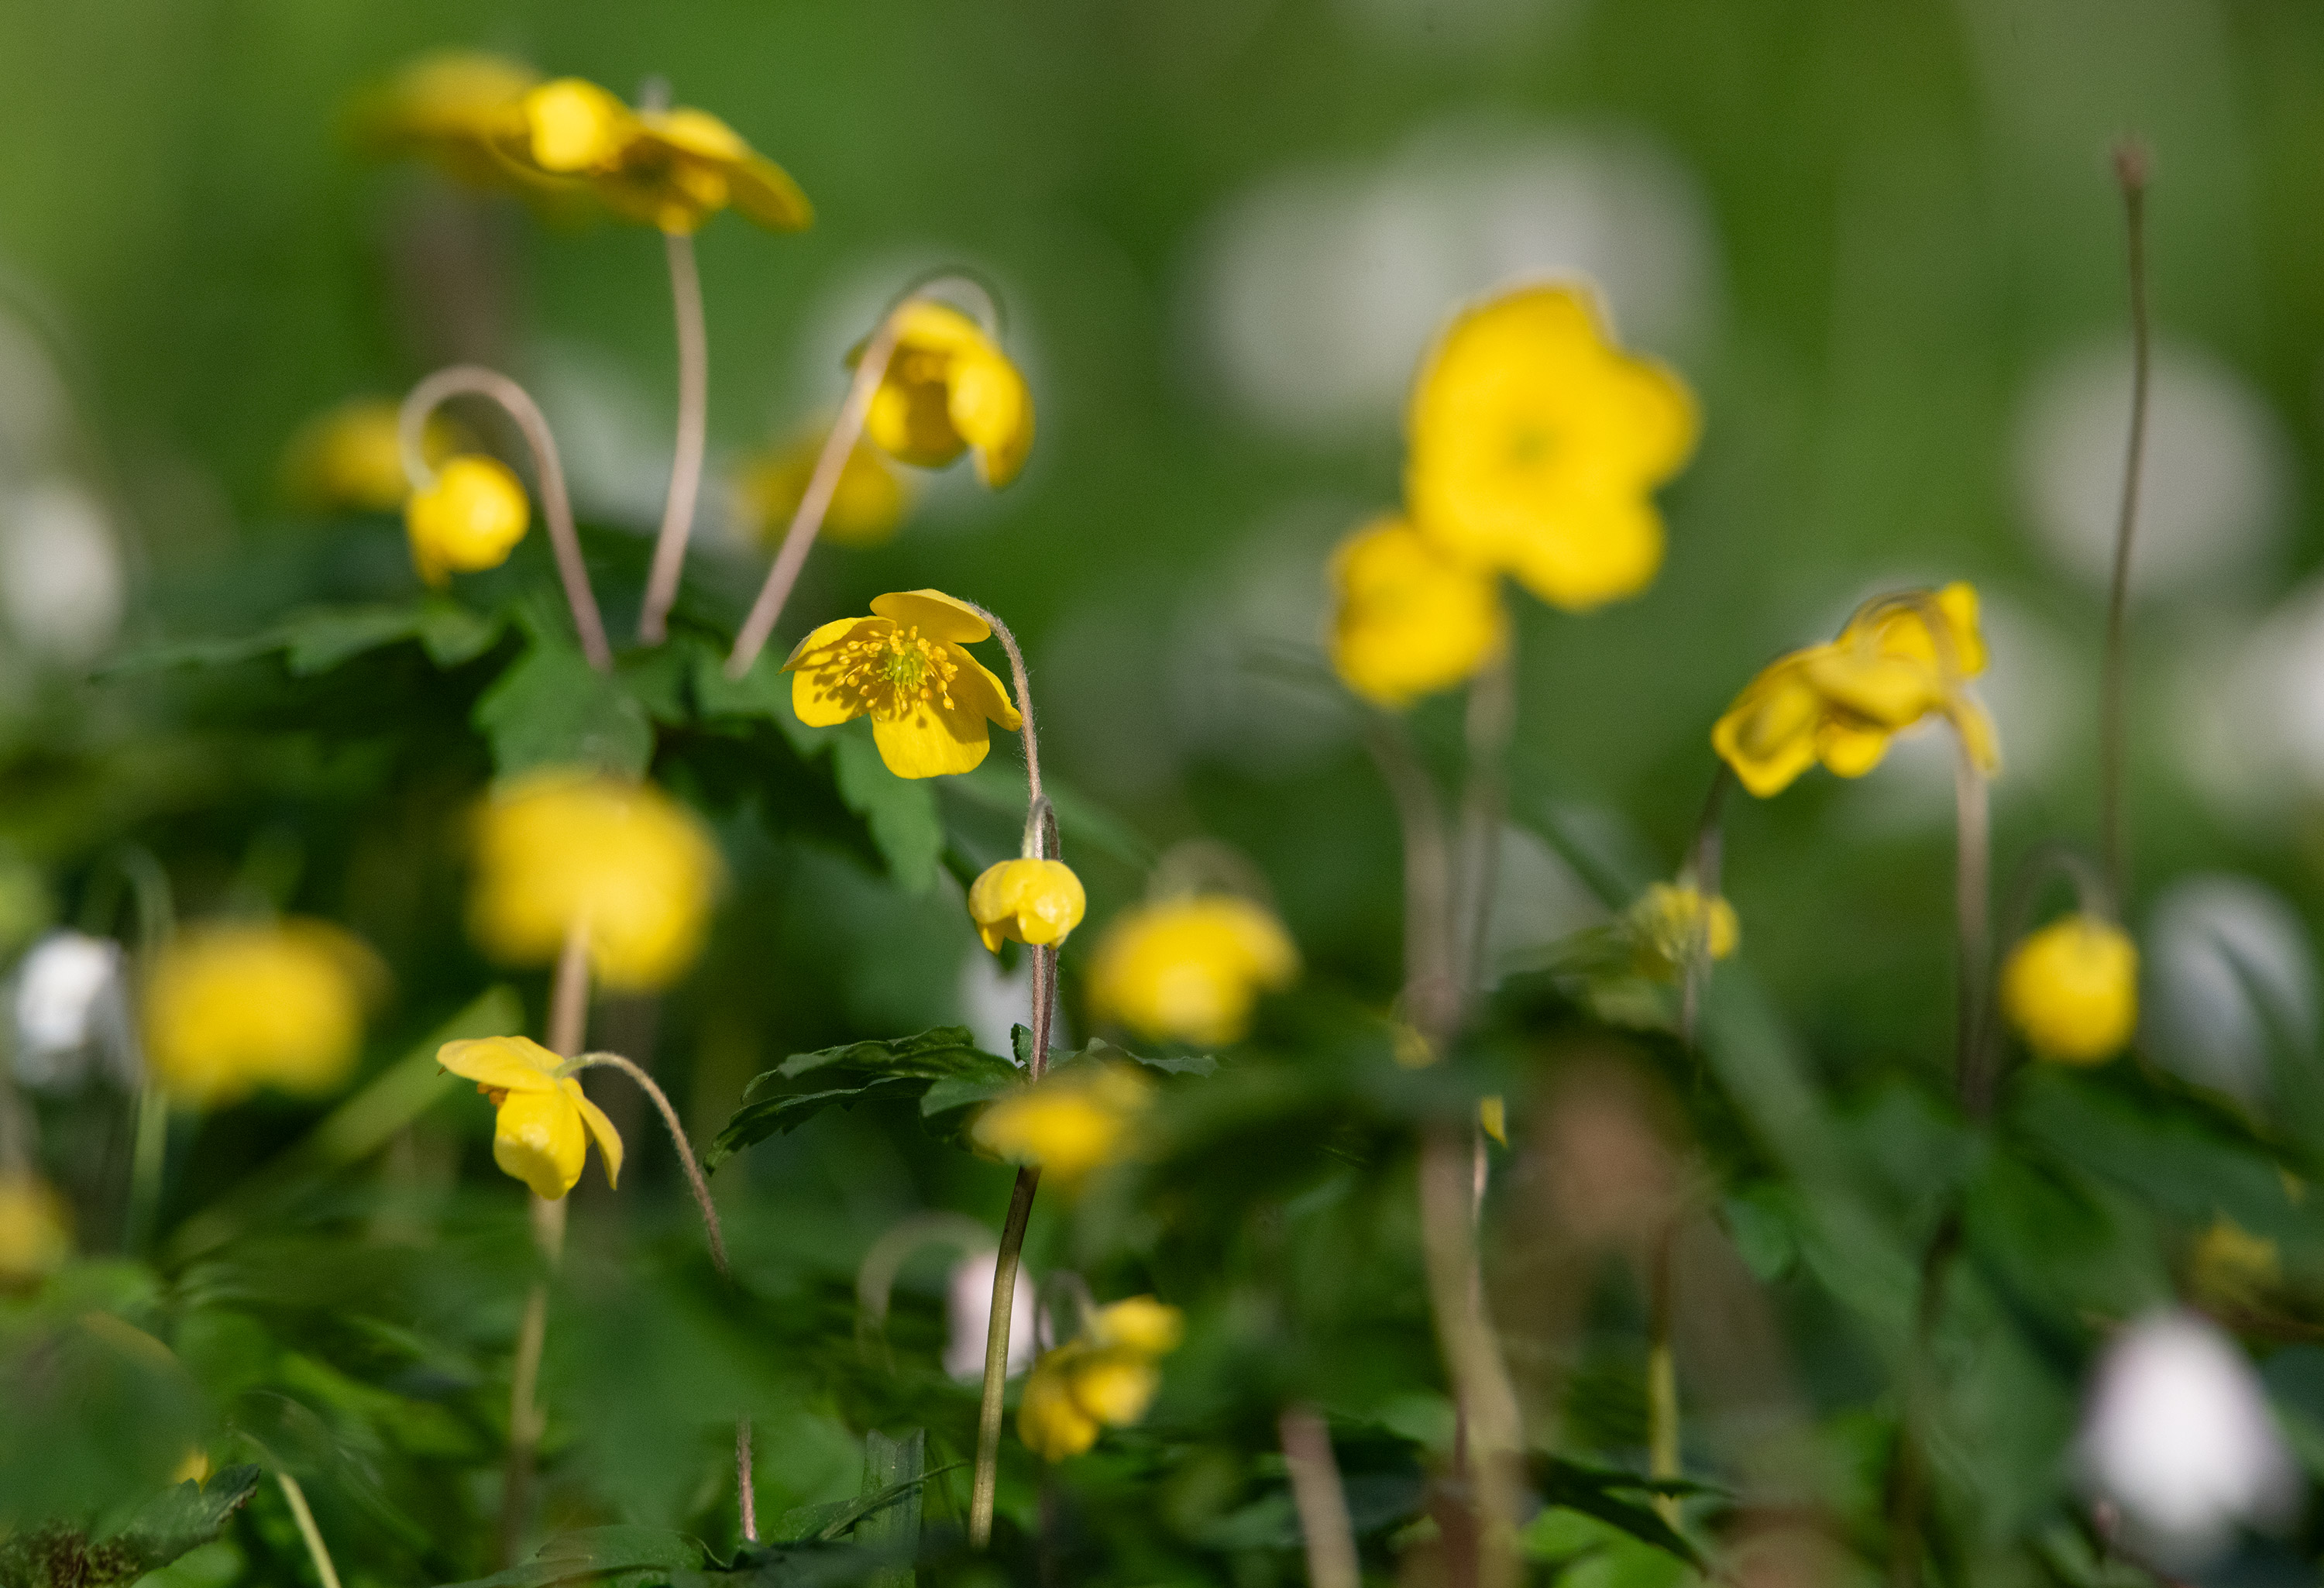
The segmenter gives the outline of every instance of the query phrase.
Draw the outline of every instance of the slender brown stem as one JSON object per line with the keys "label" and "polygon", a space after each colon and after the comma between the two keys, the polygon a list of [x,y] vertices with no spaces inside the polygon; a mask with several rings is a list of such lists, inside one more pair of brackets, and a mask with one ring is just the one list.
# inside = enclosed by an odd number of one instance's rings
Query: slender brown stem
{"label": "slender brown stem", "polygon": [[1963,1103],[1973,1118],[1984,1118],[1992,1104],[1992,1088],[1984,1060],[1982,1032],[1986,1011],[1989,952],[1989,830],[1988,784],[1965,737],[1956,734],[1955,785],[1957,821],[1957,1083]]}
{"label": "slender brown stem", "polygon": [[736,1436],[736,1463],[741,1530],[744,1540],[755,1543],[759,1538],[756,1514],[753,1471],[752,1425],[749,1417],[738,1417]]}
{"label": "slender brown stem", "polygon": [[323,1588],[341,1588],[339,1577],[301,1487],[288,1471],[277,1469],[277,1478],[298,1529]]}
{"label": "slender brown stem", "polygon": [[700,281],[691,236],[672,231],[664,235],[671,282],[678,358],[678,411],[671,477],[640,616],[639,640],[648,645],[660,644],[667,636],[667,614],[678,594],[700,485],[706,436],[706,337]]}
{"label": "slender brown stem", "polygon": [[2144,234],[2144,197],[2148,173],[2147,154],[2138,143],[2125,142],[2115,152],[2115,166],[2126,209],[2128,279],[2133,338],[2133,390],[2124,480],[2109,594],[2104,656],[2101,732],[2101,817],[2103,855],[2110,890],[2116,900],[2126,900],[2127,837],[2124,798],[2126,752],[2126,657],[2129,573],[2141,489],[2149,406],[2151,338]]}
{"label": "slender brown stem", "polygon": [[993,613],[973,603],[964,603],[985,621],[1001,643],[1011,666],[1016,704],[1020,716],[1020,734],[1028,778],[1028,835],[1047,801],[1040,771],[1038,736],[1029,688],[1029,675],[1019,643],[1009,626]]}
{"label": "slender brown stem", "polygon": [[997,1488],[997,1471],[1013,1303],[1023,1240],[1040,1173],[1037,1166],[1027,1165],[1018,1172],[997,1257],[980,1408],[977,1457],[973,1475],[969,1532],[972,1546],[982,1551],[990,1544]]}
{"label": "slender brown stem", "polygon": [[1402,836],[1405,903],[1405,1017],[1439,1057],[1449,1037],[1457,1001],[1449,941],[1452,918],[1453,859],[1446,836],[1438,794],[1398,720],[1376,715],[1367,720],[1366,742],[1397,809]]}
{"label": "slender brown stem", "polygon": [[1310,1588],[1360,1588],[1360,1564],[1351,1517],[1327,1426],[1313,1408],[1287,1408],[1278,1417],[1278,1430],[1296,1508],[1301,1525]]}
{"label": "slender brown stem", "polygon": [[553,435],[540,410],[522,386],[503,374],[476,365],[456,365],[435,372],[414,386],[404,401],[399,420],[405,471],[415,488],[424,487],[434,479],[422,447],[426,422],[437,407],[455,395],[484,396],[501,406],[516,422],[533,455],[544,512],[561,581],[586,659],[598,672],[611,671],[612,653],[581,551],[567,486]]}

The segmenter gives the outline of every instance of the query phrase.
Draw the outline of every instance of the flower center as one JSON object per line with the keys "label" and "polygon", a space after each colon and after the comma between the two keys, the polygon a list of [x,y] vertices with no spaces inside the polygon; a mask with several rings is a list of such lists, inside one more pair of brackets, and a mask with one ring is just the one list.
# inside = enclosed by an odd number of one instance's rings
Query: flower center
{"label": "flower center", "polygon": [[850,642],[841,650],[842,687],[856,692],[875,717],[894,721],[908,716],[916,706],[933,702],[951,710],[955,706],[948,687],[959,669],[940,643],[920,636],[917,628],[896,628]]}
{"label": "flower center", "polygon": [[1511,467],[1521,470],[1536,467],[1546,462],[1556,449],[1556,438],[1554,432],[1536,424],[1527,423],[1516,427],[1508,436],[1507,446],[1507,461]]}

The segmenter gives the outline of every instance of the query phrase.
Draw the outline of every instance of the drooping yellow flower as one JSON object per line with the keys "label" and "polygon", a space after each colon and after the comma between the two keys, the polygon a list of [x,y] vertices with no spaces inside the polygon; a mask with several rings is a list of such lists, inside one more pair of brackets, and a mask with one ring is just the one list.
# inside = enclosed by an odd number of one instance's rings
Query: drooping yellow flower
{"label": "drooping yellow flower", "polygon": [[0,1173],[0,1288],[27,1284],[58,1269],[70,1258],[73,1248],[69,1208],[47,1182],[28,1169]]}
{"label": "drooping yellow flower", "polygon": [[512,471],[495,458],[470,454],[447,458],[428,486],[411,494],[405,504],[407,537],[416,571],[426,584],[438,588],[447,584],[451,571],[483,571],[504,563],[529,527],[530,504],[523,487]]}
{"label": "drooping yellow flower", "polygon": [[500,1037],[448,1042],[439,1048],[438,1061],[442,1069],[474,1082],[496,1108],[493,1155],[497,1166],[546,1200],[560,1199],[577,1183],[585,1165],[588,1140],[595,1140],[603,1159],[609,1185],[617,1184],[624,1149],[610,1119],[585,1095],[576,1078],[558,1074],[565,1060],[526,1037]]}
{"label": "drooping yellow flower", "polygon": [[[360,398],[345,402],[314,417],[300,428],[285,450],[282,471],[283,494],[293,505],[309,512],[392,512],[402,505],[410,493],[399,440],[400,405],[392,399]],[[448,420],[432,415],[423,432],[423,452],[430,465],[440,466],[453,452],[457,433]]]}
{"label": "drooping yellow flower", "polygon": [[1739,941],[1739,923],[1731,903],[1721,896],[1707,900],[1692,884],[1657,882],[1650,885],[1627,912],[1626,924],[1636,946],[1641,970],[1648,974],[1666,981],[1681,974],[1694,954],[1704,951],[1714,962],[1730,956]]}
{"label": "drooping yellow flower", "polygon": [[1042,1355],[1028,1377],[1020,1407],[1018,1432],[1028,1446],[1049,1462],[1060,1461],[1092,1448],[1103,1426],[1130,1426],[1144,1417],[1161,1382],[1156,1360],[1176,1348],[1184,1330],[1180,1312],[1147,1296],[1100,1308],[1085,1334]]}
{"label": "drooping yellow flower", "polygon": [[1681,467],[1693,449],[1700,423],[1692,393],[1666,366],[1627,354],[1609,338],[1591,294],[1578,286],[1544,283],[1505,292],[1458,315],[1424,362],[1408,409],[1407,503],[1415,523],[1450,555],[1480,567],[1505,569],[1545,602],[1575,613],[1637,595],[1652,581],[1663,559],[1665,530],[1651,493]]}
{"label": "drooping yellow flower", "polygon": [[947,305],[917,299],[900,307],[897,345],[866,416],[866,432],[881,448],[902,462],[923,467],[943,467],[971,449],[979,478],[989,489],[1005,486],[1019,474],[1034,439],[1034,411],[1029,391],[1016,366],[971,317]]}
{"label": "drooping yellow flower", "polygon": [[1150,1085],[1129,1066],[1081,1064],[1048,1076],[986,1106],[972,1129],[972,1138],[986,1150],[1007,1160],[1038,1165],[1045,1175],[1070,1187],[1093,1170],[1124,1155],[1132,1126],[1152,1100]]}
{"label": "drooping yellow flower", "polygon": [[881,595],[873,600],[872,617],[838,620],[818,627],[799,642],[783,667],[794,676],[793,706],[799,721],[810,726],[834,725],[867,714],[872,718],[874,739],[885,765],[899,777],[921,778],[972,771],[989,751],[988,721],[1015,732],[1023,722],[1002,683],[963,647],[991,636],[991,626],[973,609],[940,591],[925,590]]}
{"label": "drooping yellow flower", "polygon": [[467,913],[471,933],[489,955],[511,964],[553,962],[575,925],[586,923],[592,973],[609,988],[647,991],[665,986],[689,969],[699,952],[722,869],[717,851],[696,817],[654,787],[570,771],[550,771],[522,779],[496,791],[477,811],[474,825],[475,874]]}
{"label": "drooping yellow flower", "polygon": [[1388,708],[1402,708],[1419,696],[1452,687],[1471,677],[1507,647],[1508,621],[1494,573],[1452,559],[1401,516],[1390,514],[1375,520],[1340,543],[1328,571],[1335,600],[1330,644],[1333,665],[1342,681],[1357,694]]}
{"label": "drooping yellow flower", "polygon": [[2095,1065],[2113,1057],[2127,1045],[2136,1027],[2138,954],[2128,935],[2111,922],[2087,913],[2075,913],[2034,931],[2013,948],[2003,966],[2000,996],[2005,1014],[2037,1057],[2065,1064]]}
{"label": "drooping yellow flower", "polygon": [[1204,1044],[1231,1043],[1246,1033],[1259,993],[1289,985],[1299,971],[1299,955],[1278,920],[1263,907],[1236,895],[1209,894],[1167,900],[1138,908],[1115,919],[1101,939],[1091,965],[1089,993],[1093,1012],[1151,1038]]}
{"label": "drooping yellow flower", "polygon": [[1984,670],[1987,660],[1973,587],[1959,581],[1939,590],[1881,598],[1860,609],[1835,641],[1787,654],[1761,670],[1713,727],[1712,744],[1750,793],[1764,798],[1776,794],[1818,761],[1840,776],[1860,777],[1878,765],[1893,735],[1933,715],[1948,717],[1988,776],[1998,769],[1998,743],[1988,716],[1963,686]]}
{"label": "drooping yellow flower", "polygon": [[338,928],[309,919],[273,923],[215,923],[188,928],[157,957],[145,987],[143,1016],[147,1058],[154,1082],[172,1097],[199,1106],[220,1106],[264,1085],[309,1095],[327,1093],[345,1080],[357,1056],[367,995],[383,974],[370,951]]}
{"label": "drooping yellow flower", "polygon": [[678,235],[691,235],[718,210],[733,207],[762,226],[785,232],[804,229],[813,222],[813,207],[786,171],[752,150],[727,124],[709,113],[691,107],[632,109],[605,89],[582,79],[567,78],[539,86],[521,100],[522,134],[512,141],[515,154],[548,175],[584,180],[605,207],[622,217]]}
{"label": "drooping yellow flower", "polygon": [[[894,536],[908,508],[908,489],[903,477],[890,466],[880,449],[859,439],[845,457],[818,532],[822,539],[858,547],[883,544]],[[743,518],[767,548],[772,550],[785,538],[818,462],[828,432],[816,430],[747,465],[736,486]]]}
{"label": "drooping yellow flower", "polygon": [[980,875],[970,890],[967,908],[987,948],[998,954],[1002,939],[1045,947],[1061,944],[1085,915],[1086,895],[1078,876],[1062,862],[1041,859],[1016,859],[996,863]]}
{"label": "drooping yellow flower", "polygon": [[422,55],[406,65],[358,110],[357,124],[363,136],[383,152],[416,154],[431,160],[453,177],[478,187],[538,184],[539,178],[508,156],[506,147],[524,135],[523,97],[539,81],[539,73],[522,63],[496,55],[466,51],[441,51]]}

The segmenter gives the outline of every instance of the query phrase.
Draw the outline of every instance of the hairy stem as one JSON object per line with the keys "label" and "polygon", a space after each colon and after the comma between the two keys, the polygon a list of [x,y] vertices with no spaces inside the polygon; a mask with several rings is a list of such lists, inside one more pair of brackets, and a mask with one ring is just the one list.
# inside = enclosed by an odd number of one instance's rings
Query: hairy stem
{"label": "hairy stem", "polygon": [[434,473],[426,460],[423,441],[427,420],[439,405],[457,394],[477,395],[494,402],[514,420],[532,452],[546,520],[561,582],[586,660],[599,672],[610,672],[613,655],[581,551],[567,486],[553,434],[537,404],[521,384],[503,374],[476,365],[456,365],[432,374],[414,386],[401,406],[400,432],[405,471],[415,490],[431,484]]}
{"label": "hairy stem", "polygon": [[558,1072],[561,1076],[589,1068],[610,1066],[627,1076],[648,1095],[663,1120],[704,1222],[710,1254],[720,1275],[731,1281],[732,1275],[720,1220],[704,1173],[678,1114],[665,1090],[640,1066],[624,1056],[611,1052],[590,1052],[573,1057]]}
{"label": "hairy stem", "polygon": [[2110,889],[2117,906],[2126,899],[2127,838],[2124,799],[2126,752],[2126,656],[2129,573],[2139,502],[2148,419],[2151,343],[2144,234],[2144,196],[2148,172],[2144,150],[2127,142],[2116,149],[2115,164],[2126,209],[2128,279],[2133,338],[2133,389],[2124,481],[2110,584],[2104,652],[2101,732],[2101,819],[2104,862]]}
{"label": "hairy stem", "polygon": [[340,1580],[302,1490],[293,1476],[286,1470],[277,1470],[277,1479],[323,1588],[340,1588]]}
{"label": "hairy stem", "polygon": [[964,603],[988,623],[1003,647],[1011,666],[1015,699],[1020,718],[1020,736],[1027,770],[1028,810],[1028,843],[1038,846],[1040,840],[1035,830],[1047,804],[1041,776],[1035,716],[1029,691],[1029,675],[1019,643],[1009,626],[993,613],[973,603]]}
{"label": "hairy stem", "polygon": [[678,594],[700,485],[706,437],[706,339],[700,281],[692,238],[684,233],[664,233],[675,313],[678,363],[678,411],[671,476],[641,613],[638,633],[641,643],[660,644],[667,636],[667,614]]}
{"label": "hairy stem", "polygon": [[969,1532],[972,1547],[981,1550],[989,1546],[992,1527],[1012,1310],[1022,1244],[1040,1172],[1038,1167],[1028,1165],[1018,1172],[997,1257],[980,1408],[977,1452],[973,1483]]}
{"label": "hairy stem", "polygon": [[1278,1431],[1303,1537],[1310,1588],[1360,1588],[1360,1570],[1351,1520],[1327,1426],[1314,1411],[1303,1406],[1286,1408],[1278,1417]]}

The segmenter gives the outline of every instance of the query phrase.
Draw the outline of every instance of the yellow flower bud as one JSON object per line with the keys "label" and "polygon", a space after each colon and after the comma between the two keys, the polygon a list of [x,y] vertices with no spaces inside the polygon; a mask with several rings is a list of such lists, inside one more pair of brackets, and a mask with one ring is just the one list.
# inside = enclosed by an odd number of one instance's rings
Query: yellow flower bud
{"label": "yellow flower bud", "polygon": [[1093,1446],[1102,1426],[1129,1426],[1142,1418],[1158,1390],[1161,1379],[1154,1361],[1177,1348],[1184,1328],[1180,1311],[1148,1296],[1130,1298],[1097,1310],[1085,1334],[1042,1355],[1028,1378],[1019,1417],[1019,1433],[1028,1445],[1051,1463],[1082,1453]]}
{"label": "yellow flower bud", "polygon": [[1005,860],[987,869],[976,880],[969,892],[967,908],[987,948],[998,953],[1003,939],[1036,946],[1058,946],[1083,919],[1086,906],[1085,891],[1076,874],[1062,862],[1037,859]]}
{"label": "yellow flower bud", "polygon": [[1069,1362],[1061,1365],[1056,1359],[1064,1353],[1053,1351],[1038,1362],[1028,1378],[1020,1403],[1018,1428],[1024,1444],[1045,1460],[1055,1463],[1085,1452],[1094,1445],[1101,1430],[1098,1421],[1083,1408],[1073,1395]]}
{"label": "yellow flower bud", "polygon": [[1175,1352],[1184,1337],[1184,1316],[1179,1308],[1162,1303],[1149,1295],[1124,1299],[1100,1308],[1092,1325],[1092,1336],[1100,1345],[1123,1347],[1154,1357]]}
{"label": "yellow flower bud", "polygon": [[1123,1065],[1078,1065],[998,1099],[984,1109],[971,1130],[972,1138],[988,1152],[1008,1160],[1033,1164],[1068,1187],[1095,1168],[1121,1156],[1131,1124],[1150,1102],[1150,1085],[1130,1067]]}
{"label": "yellow flower bud", "polygon": [[1342,541],[1333,556],[1329,577],[1336,596],[1330,642],[1333,669],[1352,691],[1386,707],[1402,708],[1422,695],[1450,688],[1474,674],[1506,647],[1508,624],[1494,573],[1455,561],[1399,515],[1378,519]]}
{"label": "yellow flower bud", "polygon": [[46,1182],[28,1170],[0,1174],[0,1286],[29,1283],[59,1269],[70,1258],[73,1247],[69,1207]]}
{"label": "yellow flower bud", "polygon": [[147,1057],[153,1081],[174,1098],[201,1106],[222,1106],[263,1085],[310,1095],[327,1093],[346,1080],[358,1053],[365,1002],[384,974],[369,950],[340,929],[319,921],[296,919],[279,923],[217,923],[186,928],[160,956],[146,983],[143,1011]]}
{"label": "yellow flower bud", "polygon": [[1028,389],[1018,370],[975,321],[954,308],[922,300],[905,304],[894,352],[867,414],[866,432],[876,444],[899,461],[923,467],[943,467],[971,449],[980,480],[991,489],[1009,485],[1021,470],[1034,438],[1034,410]]}
{"label": "yellow flower bud", "polygon": [[2136,1026],[2138,954],[2129,937],[2111,922],[2086,914],[2072,914],[2027,936],[2011,951],[2001,974],[2001,1002],[2006,1017],[2038,1057],[2060,1063],[2091,1065],[2111,1058],[2129,1042]]}
{"label": "yellow flower bud", "polygon": [[503,564],[529,527],[530,505],[523,486],[508,466],[489,457],[469,454],[448,458],[429,486],[412,494],[405,504],[407,535],[416,570],[429,586],[443,586],[452,571],[481,571]]}
{"label": "yellow flower bud", "polygon": [[1739,923],[1731,904],[1721,896],[1707,900],[1692,885],[1658,882],[1651,884],[1629,909],[1627,919],[1644,974],[1665,980],[1678,976],[1700,947],[1714,962],[1730,956],[1739,941]]}
{"label": "yellow flower bud", "polygon": [[1161,1376],[1145,1353],[1126,1348],[1093,1350],[1078,1356],[1071,1364],[1068,1380],[1073,1399],[1082,1410],[1103,1426],[1129,1426],[1141,1419],[1158,1390]]}
{"label": "yellow flower bud", "polygon": [[1089,977],[1092,1011],[1148,1037],[1213,1045],[1235,1041],[1246,1033],[1259,992],[1288,986],[1299,971],[1298,953],[1278,920],[1262,907],[1239,896],[1214,894],[1169,900],[1132,909],[1112,922],[1096,947]]}
{"label": "yellow flower bud", "polygon": [[448,1042],[439,1048],[438,1062],[445,1070],[473,1081],[496,1105],[494,1161],[505,1173],[524,1183],[537,1195],[551,1201],[564,1196],[577,1182],[585,1163],[588,1140],[595,1139],[604,1160],[609,1185],[616,1184],[623,1156],[622,1141],[609,1118],[586,1097],[576,1078],[558,1074],[564,1061],[558,1055],[524,1037],[504,1037]]}
{"label": "yellow flower bud", "polygon": [[[355,399],[332,408],[304,424],[286,448],[283,466],[283,494],[293,505],[312,512],[394,512],[410,494],[401,446],[400,404],[389,399]],[[423,453],[430,465],[440,465],[454,451],[456,429],[439,415],[431,417],[423,431]]]}

